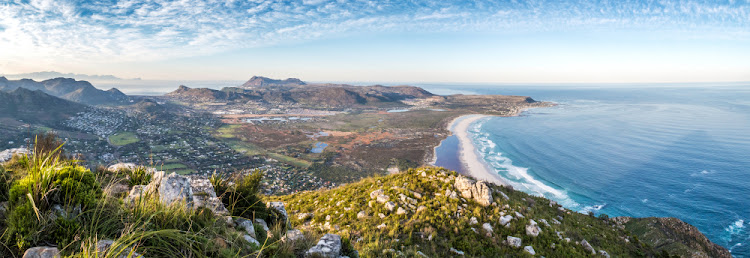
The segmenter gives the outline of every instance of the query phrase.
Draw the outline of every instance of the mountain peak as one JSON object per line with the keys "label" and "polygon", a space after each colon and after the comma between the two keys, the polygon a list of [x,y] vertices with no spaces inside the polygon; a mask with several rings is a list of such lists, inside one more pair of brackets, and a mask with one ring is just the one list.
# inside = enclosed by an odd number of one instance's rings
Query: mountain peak
{"label": "mountain peak", "polygon": [[282,80],[276,79],[272,79],[267,77],[259,76],[252,76],[251,79],[244,83],[241,87],[246,88],[258,87],[269,86],[293,86],[306,85],[306,83],[301,80],[297,78],[289,78]]}

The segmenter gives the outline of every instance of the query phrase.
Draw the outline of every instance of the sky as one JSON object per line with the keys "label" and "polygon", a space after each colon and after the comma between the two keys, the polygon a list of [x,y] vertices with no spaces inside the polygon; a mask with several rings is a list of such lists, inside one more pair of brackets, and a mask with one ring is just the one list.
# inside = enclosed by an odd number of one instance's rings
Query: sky
{"label": "sky", "polygon": [[47,0],[0,0],[0,75],[47,71],[86,74],[111,74],[119,77],[158,80],[245,80],[256,74],[276,78],[296,77],[308,81],[361,81],[392,82],[543,83],[719,82],[750,81],[750,0],[704,1],[642,1],[620,0],[582,1],[503,1],[395,0],[390,1],[338,0],[265,1],[261,0],[119,0],[97,1]]}

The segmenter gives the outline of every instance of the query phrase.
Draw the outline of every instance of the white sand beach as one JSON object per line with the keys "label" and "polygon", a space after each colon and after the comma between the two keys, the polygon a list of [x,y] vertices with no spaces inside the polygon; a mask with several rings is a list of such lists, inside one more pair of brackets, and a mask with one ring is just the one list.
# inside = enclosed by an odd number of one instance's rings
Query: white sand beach
{"label": "white sand beach", "polygon": [[507,185],[504,181],[490,170],[481,159],[474,145],[471,141],[469,129],[470,125],[480,119],[488,117],[487,115],[466,115],[454,119],[448,126],[448,130],[450,130],[458,137],[460,152],[460,159],[466,169],[466,174],[477,179],[486,181],[501,185]]}

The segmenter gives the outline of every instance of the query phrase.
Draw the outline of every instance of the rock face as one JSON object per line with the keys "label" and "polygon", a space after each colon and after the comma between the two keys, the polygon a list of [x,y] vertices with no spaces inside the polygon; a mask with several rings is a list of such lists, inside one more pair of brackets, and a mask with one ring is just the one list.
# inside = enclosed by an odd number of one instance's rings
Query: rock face
{"label": "rock face", "polygon": [[483,206],[489,206],[493,201],[492,192],[485,182],[481,181],[475,183],[472,179],[462,176],[458,176],[455,180],[454,186],[463,198],[469,199],[473,199]]}
{"label": "rock face", "polygon": [[117,172],[123,170],[132,170],[136,168],[137,167],[136,164],[132,163],[118,163],[108,167],[107,170],[111,172]]}
{"label": "rock face", "polygon": [[23,258],[55,258],[60,257],[59,251],[57,248],[53,247],[36,247],[28,249],[25,253],[24,252]]}
{"label": "rock face", "polygon": [[228,211],[216,194],[210,182],[207,178],[198,176],[192,177],[184,176],[173,173],[167,175],[162,171],[152,171],[152,181],[147,185],[137,185],[133,187],[125,200],[130,203],[135,202],[145,195],[158,195],[159,200],[166,205],[170,205],[177,202],[182,204],[189,208],[195,209],[202,207],[210,209],[214,214],[221,215],[228,215]]}
{"label": "rock face", "polygon": [[635,235],[640,240],[656,247],[657,251],[666,250],[672,254],[685,257],[731,257],[731,253],[727,249],[712,242],[695,227],[676,218],[653,218],[655,217],[642,218],[616,217],[611,219]]}
{"label": "rock face", "polygon": [[509,246],[517,248],[521,247],[522,243],[522,241],[520,238],[509,236],[507,236],[507,242]]}
{"label": "rock face", "polygon": [[158,188],[159,196],[160,201],[165,204],[169,205],[175,202],[185,202],[189,207],[192,200],[193,194],[191,184],[191,180],[187,177],[182,176],[172,173],[163,178]]}
{"label": "rock face", "polygon": [[342,247],[341,237],[339,235],[331,234],[326,234],[320,239],[316,245],[311,248],[305,253],[305,257],[316,257],[337,258],[340,256],[340,252]]}
{"label": "rock face", "polygon": [[236,224],[237,224],[236,228],[239,229],[244,229],[247,234],[254,238],[256,238],[257,237],[253,223],[249,220],[240,218],[236,218]]}

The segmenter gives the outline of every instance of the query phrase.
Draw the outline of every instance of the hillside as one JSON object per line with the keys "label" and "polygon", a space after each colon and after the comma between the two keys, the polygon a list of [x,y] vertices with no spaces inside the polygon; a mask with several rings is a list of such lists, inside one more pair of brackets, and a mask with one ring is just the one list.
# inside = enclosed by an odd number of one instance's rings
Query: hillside
{"label": "hillside", "polygon": [[39,90],[32,91],[25,88],[17,88],[9,92],[0,91],[0,117],[5,117],[17,119],[32,123],[38,123],[48,125],[56,124],[74,115],[79,112],[84,111],[86,107],[85,105],[66,100],[53,96],[47,94]]}
{"label": "hillside", "polygon": [[[662,256],[666,252],[683,255],[683,251],[668,245],[659,245],[655,247],[638,239],[649,239],[648,235],[668,229],[672,230],[670,237],[677,237],[687,242],[686,246],[693,247],[708,240],[701,233],[688,235],[665,224],[659,227],[643,227],[637,231],[629,231],[629,225],[624,228],[611,220],[578,213],[565,209],[546,199],[532,196],[504,187],[481,183],[459,176],[454,172],[438,168],[421,168],[399,174],[382,177],[371,178],[330,190],[315,191],[269,198],[285,202],[294,227],[316,232],[334,232],[348,237],[363,257],[410,256],[446,257],[463,255],[473,257],[513,256],[520,257],[532,255],[550,257],[565,256],[569,257],[610,256],[619,257]],[[728,252],[722,251],[704,253],[711,257],[728,257]],[[680,221],[671,217],[669,221]],[[699,254],[703,250],[693,250]]]}
{"label": "hillside", "polygon": [[50,79],[39,82],[30,79],[10,80],[4,77],[0,77],[0,90],[7,91],[11,91],[18,88],[23,88],[31,90],[40,90],[50,95],[76,102],[91,105],[103,105],[122,104],[129,101],[129,97],[118,90],[114,88],[106,91],[97,89],[90,83],[86,81],[78,81],[68,78],[60,78]]}
{"label": "hillside", "polygon": [[217,102],[230,101],[236,101],[261,100],[267,103],[280,104],[278,103],[297,104],[307,107],[320,108],[344,108],[368,106],[393,105],[402,105],[401,100],[425,98],[435,96],[422,88],[411,86],[356,86],[341,84],[309,84],[294,78],[279,80],[255,76],[240,87],[230,87],[219,90],[204,88],[190,88],[182,85],[176,90],[165,95],[166,96],[189,101],[213,101]]}

